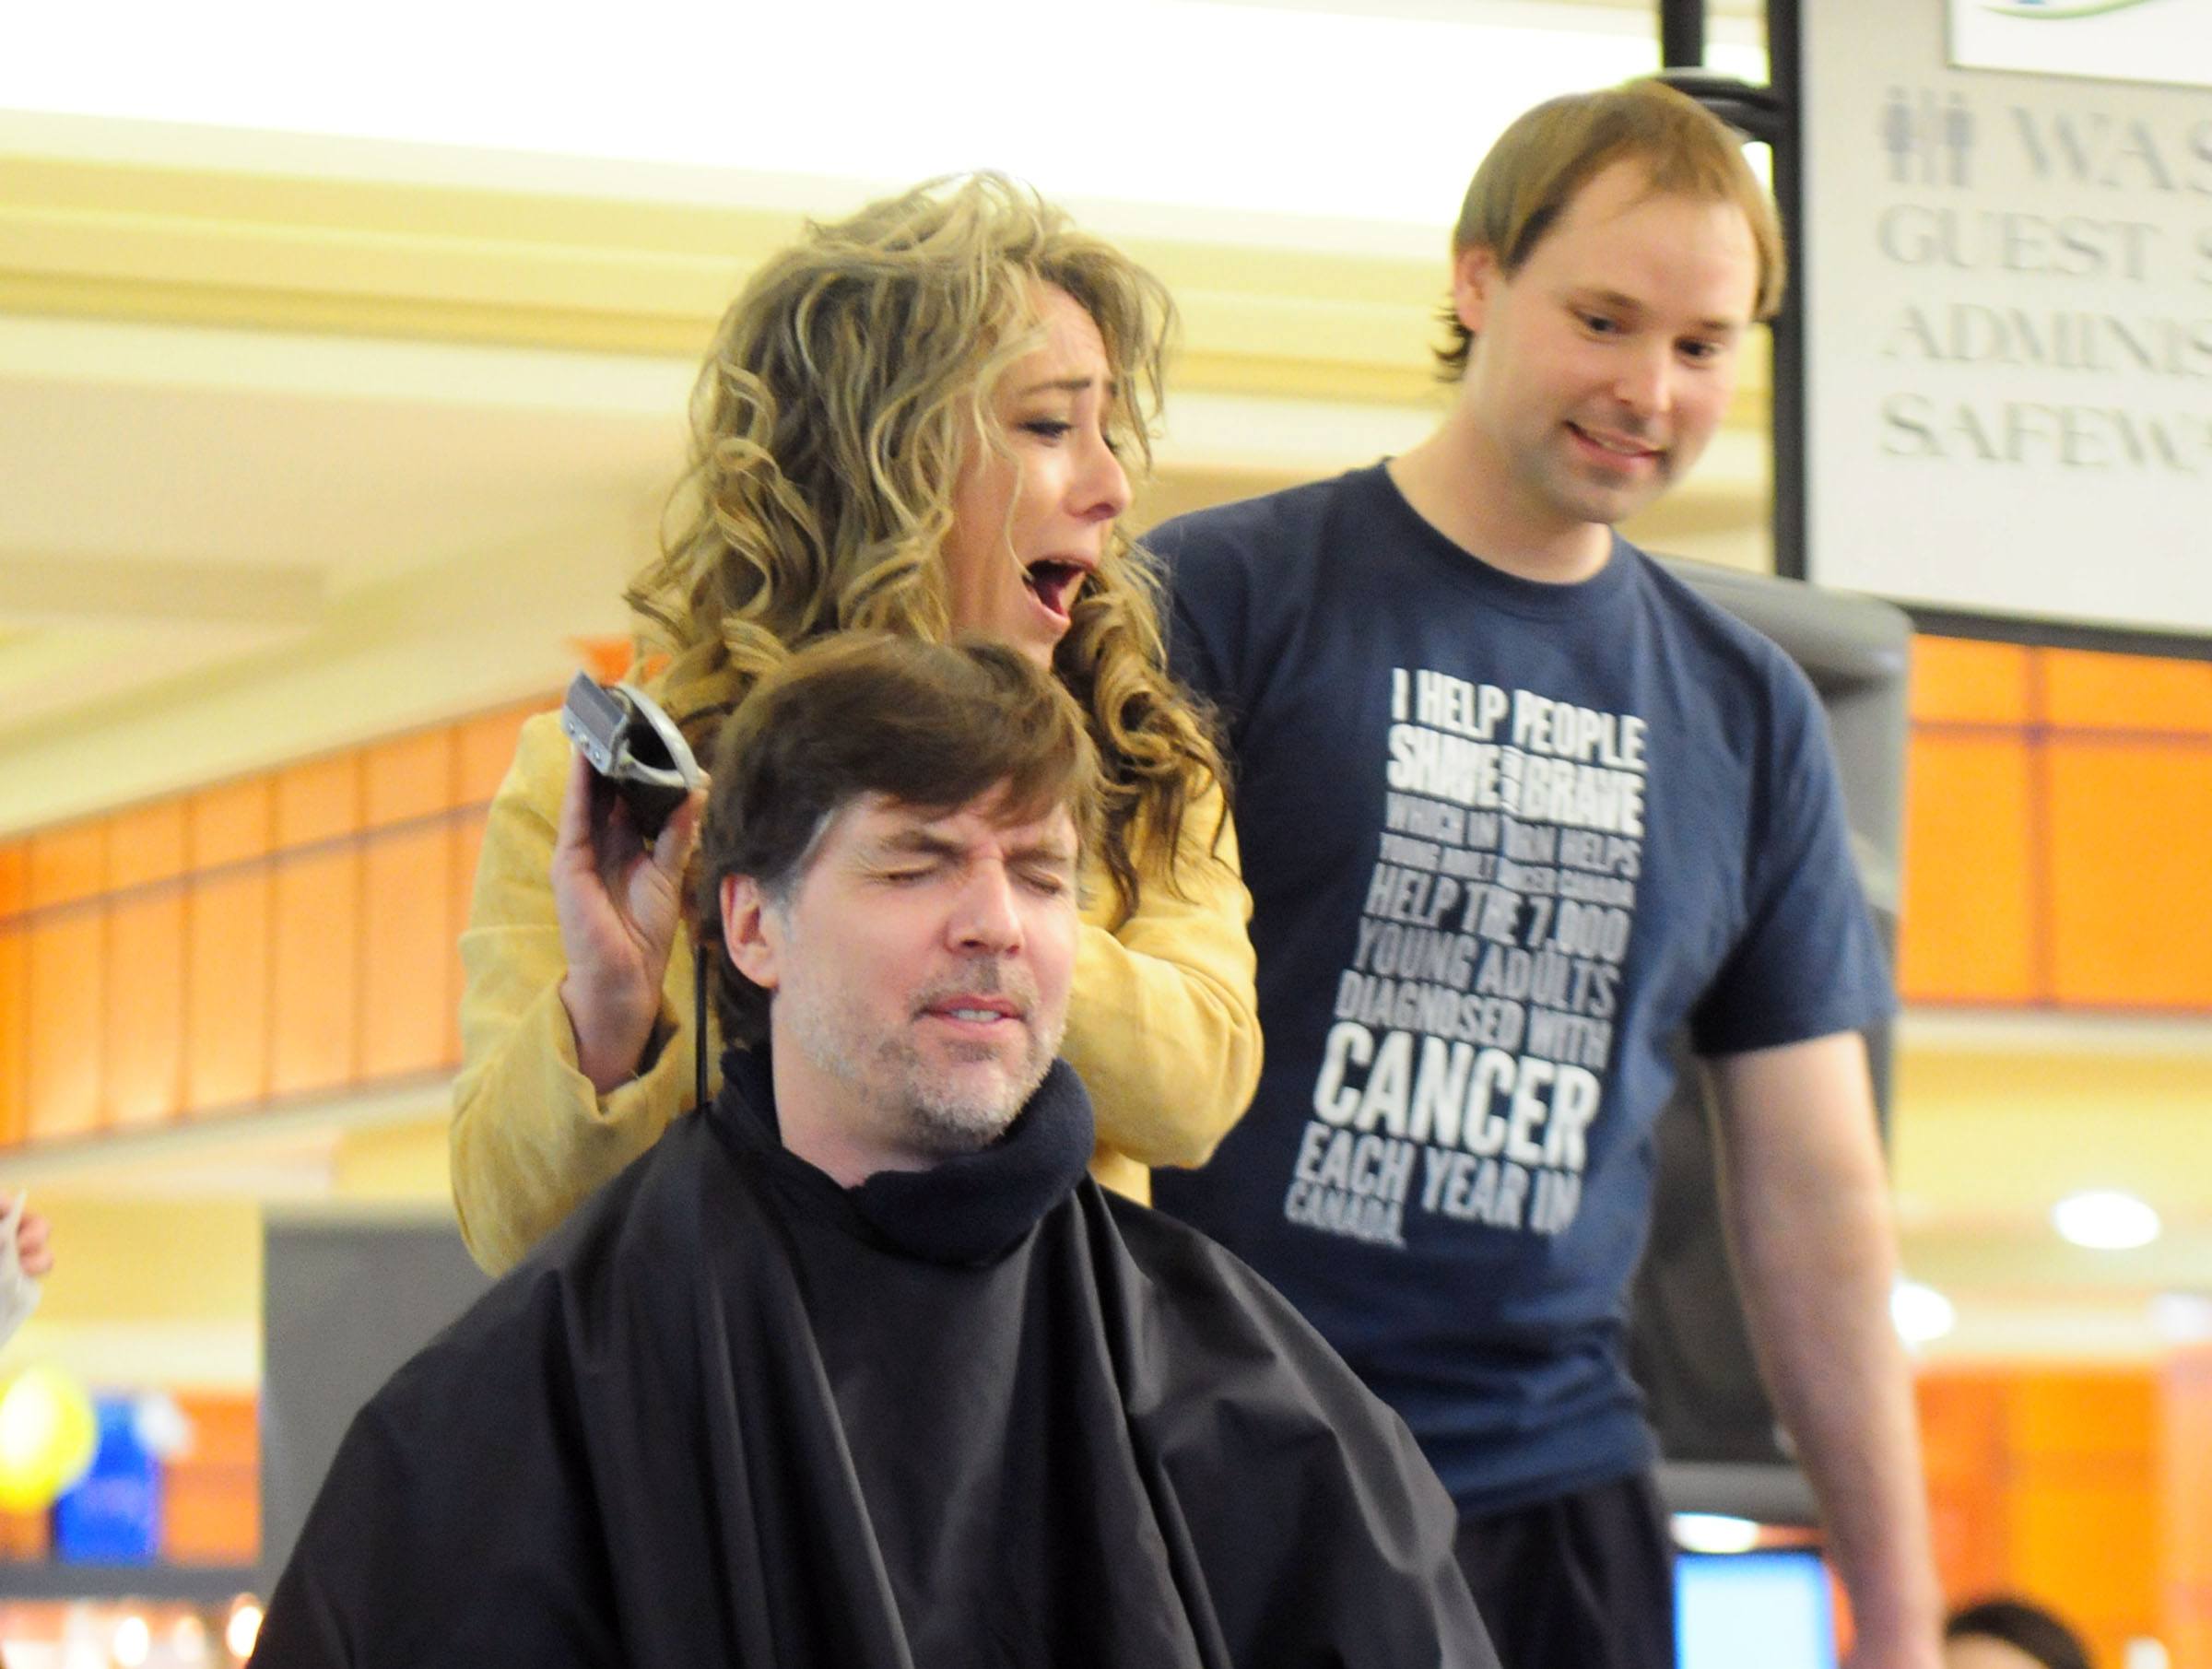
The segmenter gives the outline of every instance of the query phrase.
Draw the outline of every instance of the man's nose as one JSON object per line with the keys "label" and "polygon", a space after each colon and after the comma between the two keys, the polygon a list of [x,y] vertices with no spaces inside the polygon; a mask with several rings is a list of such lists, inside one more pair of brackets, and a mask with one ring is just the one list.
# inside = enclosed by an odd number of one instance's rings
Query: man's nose
{"label": "man's nose", "polygon": [[958,948],[1004,953],[1019,949],[1023,941],[1022,924],[1012,877],[1003,866],[994,864],[978,864],[962,884],[949,925],[950,936]]}
{"label": "man's nose", "polygon": [[1671,350],[1663,347],[1639,351],[1627,357],[1619,369],[1615,394],[1623,405],[1641,417],[1663,416],[1671,405],[1674,368]]}

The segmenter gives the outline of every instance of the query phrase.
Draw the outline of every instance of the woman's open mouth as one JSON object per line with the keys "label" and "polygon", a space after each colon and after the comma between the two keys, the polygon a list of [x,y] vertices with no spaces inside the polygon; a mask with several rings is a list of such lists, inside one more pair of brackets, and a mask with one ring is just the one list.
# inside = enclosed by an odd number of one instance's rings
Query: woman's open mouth
{"label": "woman's open mouth", "polygon": [[1064,621],[1069,617],[1076,596],[1090,570],[1078,561],[1047,558],[1029,566],[1024,572],[1024,583],[1047,611]]}

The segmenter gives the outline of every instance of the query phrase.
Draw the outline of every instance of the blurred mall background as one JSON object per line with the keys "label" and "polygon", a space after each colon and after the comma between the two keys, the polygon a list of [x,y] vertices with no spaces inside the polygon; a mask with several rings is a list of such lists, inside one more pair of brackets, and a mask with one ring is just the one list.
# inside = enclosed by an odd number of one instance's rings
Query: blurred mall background
{"label": "blurred mall background", "polygon": [[[0,1381],[37,1369],[90,1393],[113,1499],[0,1513],[0,1640],[14,1665],[215,1663],[250,1636],[260,1523],[265,1226],[447,1221],[444,1137],[461,920],[482,815],[523,717],[624,644],[619,586],[646,556],[681,456],[683,400],[713,321],[747,270],[798,224],[935,171],[991,164],[1025,176],[1156,267],[1184,313],[1165,430],[1138,521],[1367,463],[1424,433],[1437,405],[1424,353],[1465,177],[1499,127],[1535,98],[1657,67],[1653,7],[1637,0],[1137,0],[1112,7],[720,6],[646,0],[570,27],[517,8],[401,2],[369,15],[288,6],[59,8],[0,20],[0,1181],[51,1216],[60,1260],[36,1315],[0,1356]],[[2212,640],[2080,645],[1924,635],[1915,646],[1892,1151],[1944,1580],[1953,1596],[2025,1589],[2077,1619],[2107,1664],[2212,1665]],[[1693,478],[1626,532],[1650,548],[1752,570],[1771,570],[1771,388],[1763,341],[1723,432]],[[1765,79],[1765,6],[1711,6],[1712,65]],[[2053,1208],[2088,1190],[2123,1193],[2142,1208],[2065,1238]]]}

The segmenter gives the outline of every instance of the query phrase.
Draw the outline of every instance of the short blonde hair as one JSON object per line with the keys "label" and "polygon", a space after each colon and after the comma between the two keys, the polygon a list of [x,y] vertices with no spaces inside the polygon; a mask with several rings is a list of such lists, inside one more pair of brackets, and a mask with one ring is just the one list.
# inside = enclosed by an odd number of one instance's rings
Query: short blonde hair
{"label": "short blonde hair", "polygon": [[[1647,170],[1650,194],[1726,203],[1742,210],[1752,235],[1759,265],[1753,316],[1770,321],[1779,309],[1786,277],[1785,250],[1777,210],[1742,155],[1742,137],[1688,96],[1655,79],[1639,78],[1612,88],[1553,98],[1513,121],[1488,152],[1470,182],[1452,240],[1454,259],[1472,248],[1489,251],[1509,277],[1519,270],[1584,185],[1617,161],[1632,160]],[[1474,337],[1448,303],[1440,316],[1451,341],[1436,352],[1442,376],[1457,381],[1466,370]]]}

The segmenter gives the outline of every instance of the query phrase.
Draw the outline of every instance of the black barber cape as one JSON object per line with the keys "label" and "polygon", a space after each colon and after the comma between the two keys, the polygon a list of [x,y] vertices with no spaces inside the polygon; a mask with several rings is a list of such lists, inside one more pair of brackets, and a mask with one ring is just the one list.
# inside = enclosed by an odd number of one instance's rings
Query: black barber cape
{"label": "black barber cape", "polygon": [[1159,1669],[1357,1665],[1494,1669],[1497,1662],[1453,1560],[1454,1510],[1402,1425],[1262,1279],[1193,1230],[1101,1190],[1083,1173],[1093,1138],[1088,1096],[1061,1063],[999,1145],[921,1173],[882,1173],[850,1192],[781,1146],[764,1053],[730,1053],[724,1092],[703,1116],[684,1119],[380,1391],[353,1423],[267,1609],[256,1665],[723,1665],[794,1669]]}

